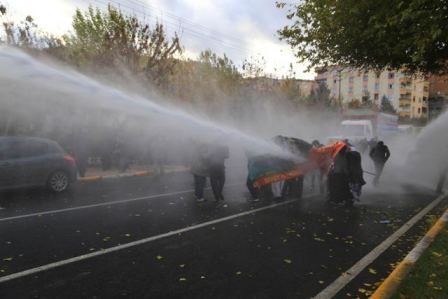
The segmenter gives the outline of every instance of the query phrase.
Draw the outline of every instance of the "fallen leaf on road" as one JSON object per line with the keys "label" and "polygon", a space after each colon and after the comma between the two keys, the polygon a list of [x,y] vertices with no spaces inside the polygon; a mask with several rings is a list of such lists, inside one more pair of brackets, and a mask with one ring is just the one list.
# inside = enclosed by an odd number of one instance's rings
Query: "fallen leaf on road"
{"label": "fallen leaf on road", "polygon": [[365,294],[363,293],[366,293],[367,290],[363,289],[364,288],[360,288],[359,287],[358,292]]}
{"label": "fallen leaf on road", "polygon": [[432,254],[437,257],[441,257],[443,254],[433,251],[432,250]]}
{"label": "fallen leaf on road", "polygon": [[205,279],[207,277],[203,276],[200,276],[200,279]]}
{"label": "fallen leaf on road", "polygon": [[6,257],[8,258],[4,258],[3,261],[11,261],[14,259],[11,257]]}
{"label": "fallen leaf on road", "polygon": [[156,258],[157,260],[161,260],[164,258],[160,255],[157,255]]}
{"label": "fallen leaf on road", "polygon": [[184,268],[185,266],[185,264],[180,264],[179,266],[180,268]]}
{"label": "fallen leaf on road", "polygon": [[187,280],[187,279],[183,277],[182,277],[178,279],[180,280],[178,281],[183,282]]}
{"label": "fallen leaf on road", "polygon": [[289,259],[284,259],[283,261],[288,264],[291,264],[293,262]]}
{"label": "fallen leaf on road", "polygon": [[377,271],[372,268],[370,268],[368,269],[369,273],[373,274],[377,274]]}
{"label": "fallen leaf on road", "polygon": [[321,242],[325,242],[325,240],[320,238],[316,238],[318,237],[314,238],[315,241]]}
{"label": "fallen leaf on road", "polygon": [[132,236],[128,233],[124,235],[127,237],[129,237]]}
{"label": "fallen leaf on road", "polygon": [[242,273],[241,271],[238,271],[234,274],[239,275],[243,274]]}
{"label": "fallen leaf on road", "polygon": [[320,280],[319,281],[318,280],[319,284],[324,284],[324,281]]}

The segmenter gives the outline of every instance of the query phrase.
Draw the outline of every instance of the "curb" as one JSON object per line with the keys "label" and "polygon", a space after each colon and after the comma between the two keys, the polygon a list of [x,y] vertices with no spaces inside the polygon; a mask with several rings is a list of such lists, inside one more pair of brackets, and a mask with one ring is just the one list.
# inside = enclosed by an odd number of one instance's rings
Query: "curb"
{"label": "curb", "polygon": [[[399,264],[390,274],[376,290],[370,298],[371,299],[386,299],[391,297],[394,293],[423,253],[429,246],[438,234],[444,227],[448,221],[448,208],[444,213],[424,236]],[[448,193],[444,194],[444,198],[448,197]]]}
{"label": "curb", "polygon": [[115,175],[99,176],[90,176],[78,178],[78,181],[81,182],[90,182],[97,181],[105,179],[113,179],[129,177],[139,177],[148,176],[152,174],[150,171],[137,171],[139,172],[131,173],[119,174]]}

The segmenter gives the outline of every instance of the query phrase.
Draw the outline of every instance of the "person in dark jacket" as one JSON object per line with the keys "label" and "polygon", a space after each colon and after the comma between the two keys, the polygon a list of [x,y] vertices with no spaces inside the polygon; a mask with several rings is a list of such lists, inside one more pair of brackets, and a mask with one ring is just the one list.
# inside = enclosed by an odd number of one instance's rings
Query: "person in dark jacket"
{"label": "person in dark jacket", "polygon": [[389,158],[390,156],[390,152],[388,148],[383,142],[384,141],[378,141],[376,145],[371,149],[370,154],[369,154],[374,163],[376,174],[373,183],[376,187],[379,183],[379,180],[386,162]]}
{"label": "person in dark jacket", "polygon": [[353,196],[350,190],[349,183],[349,170],[347,154],[348,150],[348,146],[346,146],[338,152],[335,158],[331,169],[328,176],[328,182],[329,196],[330,202],[339,203],[344,203],[347,205],[351,205],[352,203]]}
{"label": "person in dark jacket", "polygon": [[448,171],[448,167],[441,171],[440,173],[438,181],[436,188],[436,192],[439,194],[443,193],[444,186],[446,179]]}
{"label": "person in dark jacket", "polygon": [[210,182],[214,196],[216,201],[224,200],[222,193],[225,182],[225,160],[229,158],[229,148],[224,145],[217,145],[213,146],[210,146],[209,161],[209,166]]}
{"label": "person in dark jacket", "polygon": [[347,153],[348,167],[348,176],[349,186],[352,193],[353,197],[356,201],[360,201],[362,186],[366,184],[366,183],[363,177],[363,171],[362,167],[361,156],[359,152],[355,148],[351,148]]}
{"label": "person in dark jacket", "polygon": [[209,172],[210,168],[208,163],[209,151],[208,145],[204,143],[199,143],[195,145],[195,149],[192,156],[191,163],[191,172],[194,177],[194,185],[196,201],[199,203],[206,201],[203,196],[204,194],[204,190],[207,176],[209,176]]}

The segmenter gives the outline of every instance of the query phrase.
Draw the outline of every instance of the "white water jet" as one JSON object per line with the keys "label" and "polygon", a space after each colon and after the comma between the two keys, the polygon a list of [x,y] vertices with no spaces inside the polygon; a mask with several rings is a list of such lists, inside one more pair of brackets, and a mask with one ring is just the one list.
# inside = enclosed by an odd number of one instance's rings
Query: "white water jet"
{"label": "white water jet", "polygon": [[192,139],[207,142],[218,142],[260,153],[266,153],[285,154],[274,144],[266,140],[247,135],[233,128],[225,127],[189,114],[174,107],[160,105],[141,96],[129,94],[99,83],[88,77],[71,70],[66,70],[45,64],[16,49],[4,47],[0,49],[0,106],[2,111],[15,118],[32,123],[36,121],[42,122],[42,118],[53,120],[45,123],[49,131],[60,127],[67,134],[74,131],[79,131],[86,135],[90,135],[89,139],[101,144],[105,139],[102,133],[109,136],[117,130],[133,138],[126,138],[134,147],[145,147],[151,139],[165,142],[170,148],[163,149],[164,155],[171,151],[176,155],[190,145]]}

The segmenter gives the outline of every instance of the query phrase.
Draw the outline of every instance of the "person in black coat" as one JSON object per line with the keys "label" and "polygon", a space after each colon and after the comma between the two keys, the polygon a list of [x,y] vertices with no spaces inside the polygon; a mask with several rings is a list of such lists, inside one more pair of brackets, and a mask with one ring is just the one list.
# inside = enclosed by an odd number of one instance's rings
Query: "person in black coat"
{"label": "person in black coat", "polygon": [[390,152],[388,148],[383,142],[384,141],[378,141],[376,145],[371,149],[370,154],[369,154],[374,163],[376,174],[373,182],[375,186],[377,186],[385,164],[387,160],[388,160],[390,156]]}
{"label": "person in black coat", "polygon": [[334,159],[333,164],[328,175],[328,184],[329,198],[330,202],[337,203],[343,203],[348,206],[352,205],[353,201],[352,202],[353,197],[349,185],[349,176],[348,157],[347,153],[349,152],[347,145],[342,149],[341,149]]}
{"label": "person in black coat", "polygon": [[355,200],[358,201],[360,200],[362,186],[366,184],[366,183],[363,177],[363,171],[362,166],[361,157],[360,153],[353,148],[347,152],[348,170],[348,177],[350,189]]}

